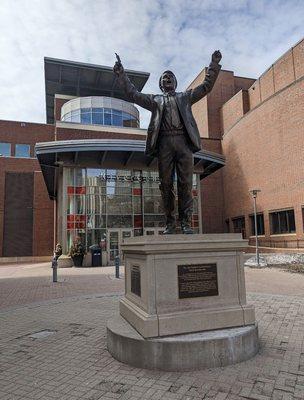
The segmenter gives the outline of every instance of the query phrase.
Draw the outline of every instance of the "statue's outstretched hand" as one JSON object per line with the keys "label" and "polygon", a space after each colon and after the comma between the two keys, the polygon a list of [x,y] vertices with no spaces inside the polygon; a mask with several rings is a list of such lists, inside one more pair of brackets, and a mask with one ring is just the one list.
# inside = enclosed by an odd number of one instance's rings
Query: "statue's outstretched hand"
{"label": "statue's outstretched hand", "polygon": [[218,50],[216,50],[212,55],[212,62],[220,63],[219,62],[221,61],[222,55],[220,51]]}
{"label": "statue's outstretched hand", "polygon": [[117,62],[115,62],[115,64],[113,68],[113,72],[117,75],[119,75],[123,73],[124,69],[121,63]]}
{"label": "statue's outstretched hand", "polygon": [[117,62],[116,60],[114,67],[113,66],[113,71],[117,76],[118,74],[118,76],[124,72],[124,69],[119,56],[115,53],[116,54]]}

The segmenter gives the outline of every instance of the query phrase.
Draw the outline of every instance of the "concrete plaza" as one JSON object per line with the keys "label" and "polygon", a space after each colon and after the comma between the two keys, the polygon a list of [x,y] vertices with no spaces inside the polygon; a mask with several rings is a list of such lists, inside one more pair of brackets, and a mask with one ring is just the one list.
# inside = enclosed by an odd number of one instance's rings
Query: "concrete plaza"
{"label": "concrete plaza", "polygon": [[58,399],[62,400],[85,399],[181,399],[185,400],[212,399],[218,400],[231,399],[281,400],[304,399],[304,274],[291,273],[278,269],[246,269],[246,280],[249,302],[255,304],[260,334],[260,352],[252,360],[228,367],[182,373],[150,371],[133,368],[118,362],[109,355],[106,348],[106,320],[118,311],[118,300],[124,289],[124,280],[114,278],[114,268],[59,269],[57,284],[51,282],[51,270],[49,264],[0,265],[0,400]]}

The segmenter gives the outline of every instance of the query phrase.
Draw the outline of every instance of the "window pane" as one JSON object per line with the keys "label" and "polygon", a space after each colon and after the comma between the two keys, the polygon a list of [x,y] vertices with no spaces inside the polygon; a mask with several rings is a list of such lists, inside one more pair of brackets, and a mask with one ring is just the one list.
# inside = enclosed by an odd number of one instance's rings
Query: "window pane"
{"label": "window pane", "polygon": [[281,211],[270,213],[271,225],[271,233],[274,234],[294,233],[295,231],[295,227],[294,210],[283,210],[285,211]]}
{"label": "window pane", "polygon": [[287,212],[280,212],[279,215],[280,232],[281,233],[286,233],[288,232],[287,221]]}
{"label": "window pane", "polygon": [[108,215],[107,220],[107,226],[108,228],[133,227],[132,220],[132,215]]}
{"label": "window pane", "polygon": [[75,214],[74,195],[73,197],[73,195],[69,195],[67,198],[67,214]]}
{"label": "window pane", "polygon": [[105,196],[95,195],[88,195],[87,197],[86,195],[87,201],[87,214],[99,214],[97,215],[105,214],[106,210],[106,202],[105,204],[106,199]]}
{"label": "window pane", "polygon": [[140,214],[142,213],[141,204],[141,197],[139,196],[134,196],[133,199],[133,213],[136,214]]}
{"label": "window pane", "polygon": [[87,234],[87,244],[88,248],[92,245],[96,244],[100,246],[102,246],[102,245],[101,241],[105,239],[106,235],[106,230],[104,229],[88,229]]}
{"label": "window pane", "polygon": [[86,124],[91,124],[91,113],[85,113],[81,112],[81,123]]}
{"label": "window pane", "polygon": [[159,214],[163,213],[162,201],[160,196],[149,197],[145,196],[147,197],[144,197],[144,210],[145,214]]}
{"label": "window pane", "polygon": [[144,216],[144,227],[161,227],[165,226],[165,217],[164,215],[146,214]]}
{"label": "window pane", "polygon": [[118,116],[122,116],[123,114],[121,110],[112,109],[112,114]]}
{"label": "window pane", "polygon": [[118,196],[114,195],[116,196],[107,196],[107,213],[112,214],[131,214],[132,212],[132,197],[130,196]]}
{"label": "window pane", "polygon": [[243,217],[239,217],[241,218],[236,218],[232,220],[233,224],[233,229],[234,233],[242,233],[243,238],[247,237],[246,236],[245,225],[245,218]]}
{"label": "window pane", "polygon": [[296,231],[295,229],[295,225],[294,210],[289,210],[287,211],[288,223],[288,232],[291,233]]}
{"label": "window pane", "polygon": [[104,121],[103,120],[103,114],[101,113],[93,113],[92,116],[92,124],[94,124],[103,125]]}
{"label": "window pane", "polygon": [[16,144],[15,149],[15,157],[29,158],[30,156],[30,145],[26,144]]}
{"label": "window pane", "polygon": [[82,169],[79,168],[75,169],[75,186],[79,187],[81,186],[85,186],[85,169]]}
{"label": "window pane", "polygon": [[[264,227],[264,218],[263,214],[257,214],[257,234],[259,235],[263,235],[265,234]],[[250,216],[251,230],[251,234],[254,235],[255,235],[255,225],[254,216],[252,215]]]}
{"label": "window pane", "polygon": [[105,110],[104,117],[104,125],[112,125],[111,117],[111,113],[107,113]]}
{"label": "window pane", "polygon": [[87,216],[87,225],[88,229],[96,229],[105,228],[106,226],[106,216],[104,215],[98,215],[92,214]]}
{"label": "window pane", "polygon": [[10,157],[11,155],[11,144],[9,143],[0,143],[0,158],[1,156],[6,157]]}
{"label": "window pane", "polygon": [[257,214],[257,229],[258,235],[263,235],[265,234],[264,223],[264,218],[263,214],[259,214],[258,216]]}
{"label": "window pane", "polygon": [[85,212],[85,196],[81,195],[76,195],[78,196],[74,196],[75,200],[75,214],[84,214]]}
{"label": "window pane", "polygon": [[113,115],[113,125],[116,126],[120,126],[124,125],[122,123],[122,118],[121,116]]}
{"label": "window pane", "polygon": [[280,233],[279,224],[279,214],[276,212],[270,214],[271,220],[271,232],[272,234],[276,234]]}
{"label": "window pane", "polygon": [[132,119],[130,115],[126,113],[123,113],[122,120],[122,125],[125,127],[131,127],[132,125]]}
{"label": "window pane", "polygon": [[76,111],[72,111],[71,114],[71,122],[75,122],[80,123],[80,114],[79,110],[74,110]]}

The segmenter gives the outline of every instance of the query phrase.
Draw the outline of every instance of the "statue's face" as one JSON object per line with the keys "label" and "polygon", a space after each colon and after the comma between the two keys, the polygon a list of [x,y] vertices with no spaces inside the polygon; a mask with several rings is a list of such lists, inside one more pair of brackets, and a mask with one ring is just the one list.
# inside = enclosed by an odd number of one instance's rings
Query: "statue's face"
{"label": "statue's face", "polygon": [[160,87],[163,92],[168,92],[175,91],[175,90],[177,86],[177,81],[175,75],[170,71],[166,71],[161,75],[159,85],[160,83]]}

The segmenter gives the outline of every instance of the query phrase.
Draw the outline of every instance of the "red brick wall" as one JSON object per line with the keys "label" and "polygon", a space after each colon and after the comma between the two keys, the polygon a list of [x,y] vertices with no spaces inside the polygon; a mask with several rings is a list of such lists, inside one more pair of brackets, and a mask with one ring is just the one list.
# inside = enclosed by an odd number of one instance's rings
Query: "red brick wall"
{"label": "red brick wall", "polygon": [[243,117],[244,113],[248,110],[248,105],[246,108],[245,104],[247,105],[246,101],[248,97],[248,91],[241,90],[232,97],[229,101],[225,103],[221,109],[221,118],[222,132],[226,132],[239,120]]}
{"label": "red brick wall", "polygon": [[[35,172],[34,203],[34,233],[34,242],[33,255],[44,255],[49,254],[50,245],[49,245],[53,230],[52,224],[50,227],[44,225],[44,218],[47,222],[49,218],[47,210],[52,207],[52,201],[49,200],[46,188],[43,180],[39,179],[39,191],[36,181],[36,177],[41,175],[39,163],[35,158],[28,159],[24,158],[14,158],[15,152],[15,144],[31,144],[31,157],[34,157],[34,147],[36,142],[44,142],[53,140],[54,134],[54,126],[50,125],[11,121],[0,121],[0,142],[7,142],[12,144],[12,157],[0,157],[0,256],[2,256],[3,231],[4,198],[5,176],[5,172]],[[39,212],[40,214],[45,211],[45,217],[38,217]],[[36,243],[41,240],[41,246]]]}
{"label": "red brick wall", "polygon": [[274,72],[273,68],[271,68],[265,72],[260,78],[260,91],[261,101],[262,101],[270,97],[275,92],[274,83]]}
{"label": "red brick wall", "polygon": [[261,102],[266,100],[272,95],[283,89],[304,75],[304,39],[284,54],[248,89],[249,97],[250,109],[252,109],[261,103]]}
{"label": "red brick wall", "polygon": [[[224,231],[224,218],[223,195],[222,169],[205,178],[201,182],[201,209],[203,233],[219,233]],[[202,141],[202,148],[206,150],[221,154],[222,152],[221,140],[217,139],[210,139],[204,138]]]}
{"label": "red brick wall", "polygon": [[249,108],[252,109],[256,107],[261,101],[260,78],[248,89],[249,103]]}
{"label": "red brick wall", "polygon": [[295,74],[296,80],[304,75],[304,40],[303,40],[300,42],[292,49],[293,53],[293,60],[294,64]]}
{"label": "red brick wall", "polygon": [[[208,116],[207,97],[205,97],[196,103],[192,106],[192,111],[198,127],[200,134],[201,137],[209,137]],[[203,69],[200,73],[195,79],[189,86],[188,89],[191,89],[196,87],[201,84],[204,81],[207,69]]]}
{"label": "red brick wall", "polygon": [[[211,92],[204,98],[192,106],[192,111],[200,132],[201,137],[217,138],[221,138],[221,129],[219,116],[220,114],[220,108],[223,104],[226,101],[233,96],[235,92],[233,71],[220,71],[218,78]],[[203,70],[188,88],[193,88],[202,83],[205,77],[205,70]]]}
{"label": "red brick wall", "polygon": [[224,203],[222,187],[223,187],[222,176],[222,170],[219,170],[201,181],[201,201],[202,223],[203,233],[219,233],[224,232]]}
{"label": "red brick wall", "polygon": [[54,202],[49,199],[45,184],[42,173],[41,171],[35,171],[34,176],[34,191],[33,214],[34,225],[33,228],[33,256],[44,255],[48,255],[52,256],[53,250],[53,237],[54,223],[53,216]]}
{"label": "red brick wall", "polygon": [[[37,142],[44,142],[53,140],[54,130],[54,126],[50,125],[34,123],[22,122],[0,120],[0,142],[6,142],[12,144],[12,156],[16,155],[15,154],[15,144],[31,144],[31,157],[34,157],[34,147]],[[14,161],[18,162],[19,158]]]}
{"label": "red brick wall", "polygon": [[248,113],[226,133],[223,139],[223,153],[226,158],[226,165],[223,169],[224,195],[225,201],[225,219],[243,215],[247,216],[247,235],[249,235],[249,225],[248,215],[252,213],[252,200],[248,191],[254,187],[263,190],[258,196],[257,206],[259,211],[263,211],[265,220],[266,236],[269,236],[268,212],[275,209],[294,208],[296,220],[297,238],[303,238],[303,225],[301,208],[304,204],[304,187],[303,183],[304,167],[303,139],[304,135],[303,120],[304,98],[304,80],[302,79],[273,96]]}
{"label": "red brick wall", "polygon": [[[221,111],[221,107],[238,92],[242,89],[246,90],[251,86],[254,81],[253,79],[240,77],[235,77],[232,71],[221,70],[212,91],[204,98],[192,106],[192,111],[200,132],[201,137],[218,138],[222,138]],[[203,70],[188,88],[193,88],[202,83],[205,77],[205,70]]]}
{"label": "red brick wall", "polygon": [[[2,256],[3,238],[3,226],[4,202],[5,172],[31,172],[35,171],[34,177],[35,181],[34,188],[34,199],[33,203],[34,213],[34,226],[33,249],[33,255],[49,255],[50,243],[52,248],[53,222],[49,227],[45,222],[49,221],[50,210],[53,205],[53,201],[49,200],[46,188],[43,180],[42,180],[39,163],[36,159],[20,159],[0,157],[0,256]],[[39,176],[39,183],[37,180],[37,176]]]}
{"label": "red brick wall", "polygon": [[282,89],[293,82],[295,79],[294,63],[293,58],[293,54],[292,50],[290,50],[286,53],[273,65],[274,83],[275,90],[276,92]]}
{"label": "red brick wall", "polygon": [[255,81],[255,79],[243,77],[234,76],[235,93],[238,93],[239,90],[248,90],[252,85]]}

